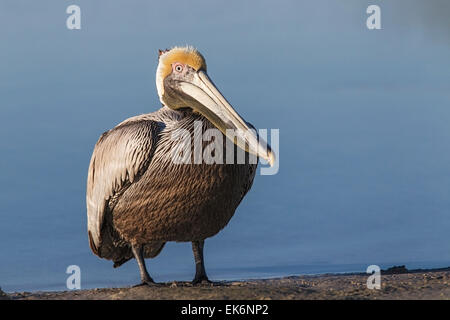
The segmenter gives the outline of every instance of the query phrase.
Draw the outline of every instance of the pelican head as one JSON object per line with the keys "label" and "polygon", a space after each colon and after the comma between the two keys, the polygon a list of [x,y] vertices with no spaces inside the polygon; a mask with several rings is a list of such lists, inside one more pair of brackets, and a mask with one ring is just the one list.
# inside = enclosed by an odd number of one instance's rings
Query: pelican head
{"label": "pelican head", "polygon": [[[274,160],[274,155],[269,145],[257,137],[255,132],[250,129],[247,123],[234,109],[216,87],[207,74],[206,69],[207,69],[204,57],[195,49],[191,47],[176,47],[165,51],[160,51],[159,62],[156,77],[156,83],[159,97],[161,102],[169,108],[174,109],[190,108],[194,112],[200,113],[216,126],[219,130],[239,147],[246,151],[266,160],[273,166]],[[240,139],[236,139],[235,133],[240,133]]]}

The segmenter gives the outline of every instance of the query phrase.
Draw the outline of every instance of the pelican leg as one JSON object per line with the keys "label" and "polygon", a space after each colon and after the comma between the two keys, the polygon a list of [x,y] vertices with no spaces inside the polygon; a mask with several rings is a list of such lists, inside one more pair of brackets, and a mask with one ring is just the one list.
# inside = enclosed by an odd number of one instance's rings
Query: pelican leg
{"label": "pelican leg", "polygon": [[134,256],[136,260],[140,271],[141,283],[140,285],[154,285],[155,283],[153,279],[152,279],[147,271],[146,267],[143,252],[144,254],[144,249],[143,245],[137,246],[132,245],[132,251]]}
{"label": "pelican leg", "polygon": [[192,283],[194,285],[204,282],[210,283],[210,282],[206,274],[204,263],[203,252],[204,244],[204,240],[199,240],[201,241],[194,241],[192,242],[192,246],[196,267],[196,273]]}

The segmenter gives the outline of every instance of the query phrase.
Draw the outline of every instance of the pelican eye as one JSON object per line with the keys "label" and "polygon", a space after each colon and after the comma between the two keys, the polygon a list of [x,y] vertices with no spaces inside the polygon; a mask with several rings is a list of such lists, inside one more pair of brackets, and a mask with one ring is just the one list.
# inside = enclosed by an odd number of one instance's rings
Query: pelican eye
{"label": "pelican eye", "polygon": [[174,70],[179,73],[181,73],[183,70],[184,69],[182,64],[178,63],[174,66]]}

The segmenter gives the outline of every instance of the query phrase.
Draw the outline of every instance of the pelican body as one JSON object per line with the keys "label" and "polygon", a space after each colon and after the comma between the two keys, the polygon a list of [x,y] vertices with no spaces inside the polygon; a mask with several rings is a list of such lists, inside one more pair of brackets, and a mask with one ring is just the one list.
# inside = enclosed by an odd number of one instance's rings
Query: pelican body
{"label": "pelican body", "polygon": [[[144,259],[156,257],[168,241],[192,242],[196,271],[193,284],[208,281],[204,265],[203,252],[204,240],[215,235],[227,225],[241,201],[252,186],[257,164],[250,161],[250,153],[273,162],[273,155],[269,147],[254,134],[244,134],[240,140],[230,136],[230,130],[248,130],[253,127],[243,120],[225,99],[208,77],[204,57],[193,47],[176,48],[160,52],[156,78],[158,94],[164,107],[155,112],[129,118],[101,136],[95,146],[89,167],[87,185],[87,210],[89,243],[93,252],[100,257],[113,261],[116,268],[134,257],[137,261],[142,284],[154,284],[147,270]],[[180,128],[194,139],[195,123],[200,123],[202,134],[211,129],[218,129],[223,138],[223,146],[225,150],[227,138],[232,140],[236,147],[245,150],[245,162],[227,164],[224,152],[222,163],[174,163],[172,150],[178,142],[172,137]]]}

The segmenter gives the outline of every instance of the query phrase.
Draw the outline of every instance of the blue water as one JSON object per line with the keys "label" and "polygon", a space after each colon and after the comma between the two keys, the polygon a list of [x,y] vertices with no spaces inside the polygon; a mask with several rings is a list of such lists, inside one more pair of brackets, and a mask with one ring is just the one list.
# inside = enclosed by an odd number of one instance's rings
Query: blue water
{"label": "blue water", "polygon": [[[160,105],[154,84],[158,49],[187,44],[195,45],[207,59],[209,75],[242,116],[259,128],[280,128],[280,172],[273,176],[257,176],[253,187],[226,229],[205,243],[206,269],[212,279],[237,279],[331,272],[364,271],[371,263],[386,267],[396,264],[406,264],[408,268],[444,267],[450,265],[450,40],[450,6],[448,1],[359,1],[188,1],[168,1],[160,2],[96,0],[58,1],[0,1],[0,286],[6,291],[66,289],[66,267],[75,264],[81,267],[82,288],[122,286],[138,283],[137,265],[132,261],[115,270],[110,261],[102,260],[90,253],[86,232],[85,187],[88,164],[93,147],[100,134],[128,117],[156,110]],[[194,268],[190,244],[170,243],[156,259],[148,261],[149,271],[156,281],[187,280],[193,278]],[[382,30],[367,31],[365,10],[369,4],[379,4],[382,11]],[[66,29],[66,6],[76,3],[82,9],[82,30]]]}

